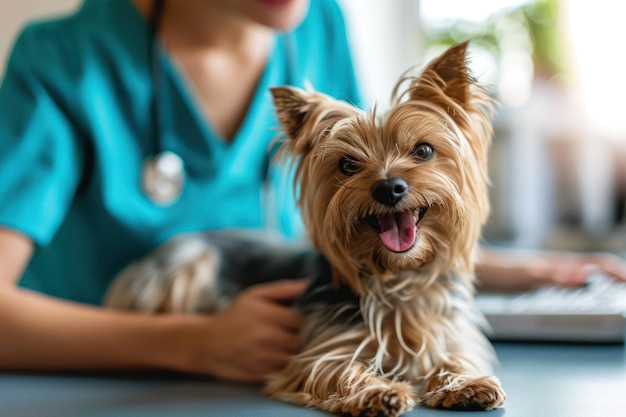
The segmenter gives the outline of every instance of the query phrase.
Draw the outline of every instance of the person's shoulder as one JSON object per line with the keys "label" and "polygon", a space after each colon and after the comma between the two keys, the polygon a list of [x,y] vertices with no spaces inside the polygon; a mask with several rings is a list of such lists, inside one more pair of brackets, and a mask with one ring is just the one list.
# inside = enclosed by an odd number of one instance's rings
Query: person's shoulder
{"label": "person's shoulder", "polygon": [[51,18],[29,21],[21,29],[14,43],[10,58],[9,65],[24,70],[30,69],[43,75],[55,73],[55,68],[76,68],[80,66],[80,62],[85,56],[83,52],[86,44],[90,43],[94,38],[92,34],[97,27],[87,22],[82,14],[82,8],[63,15]]}
{"label": "person's shoulder", "polygon": [[112,56],[131,55],[133,51],[125,51],[139,41],[141,36],[133,36],[142,29],[131,20],[126,10],[120,9],[119,1],[104,0],[92,1],[84,2],[81,7],[66,14],[46,19],[28,21],[22,28],[14,44],[9,61],[9,70],[15,69],[29,73],[36,74],[39,78],[51,80],[66,76],[73,79],[81,75],[90,62],[106,60]]}
{"label": "person's shoulder", "polygon": [[81,6],[61,14],[45,18],[28,21],[22,29],[20,37],[29,42],[48,45],[54,45],[64,42],[74,42],[78,44],[91,41],[94,37],[101,36],[117,30],[117,26],[134,26],[135,22],[130,15],[137,12],[133,10],[133,6],[124,1],[116,0],[87,0]]}
{"label": "person's shoulder", "polygon": [[68,39],[68,32],[72,32],[73,20],[71,16],[49,20],[30,21],[23,26],[14,45],[13,54],[18,54],[21,59],[32,59],[39,60],[44,59],[55,52],[63,45],[63,41]]}

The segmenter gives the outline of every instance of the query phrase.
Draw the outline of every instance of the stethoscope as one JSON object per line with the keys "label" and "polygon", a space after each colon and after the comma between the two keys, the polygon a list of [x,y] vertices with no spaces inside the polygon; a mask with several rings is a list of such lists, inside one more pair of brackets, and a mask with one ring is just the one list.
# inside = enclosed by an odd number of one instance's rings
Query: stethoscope
{"label": "stethoscope", "polygon": [[177,154],[168,150],[164,150],[161,134],[161,114],[160,107],[161,101],[162,75],[158,41],[157,37],[164,10],[165,0],[154,0],[149,20],[150,33],[148,37],[150,42],[149,49],[150,59],[151,79],[153,94],[151,105],[151,114],[155,154],[147,159],[144,163],[142,170],[141,184],[144,194],[157,205],[169,205],[174,203],[181,195],[186,179],[184,160]]}
{"label": "stethoscope", "polygon": [[[165,4],[165,0],[154,0],[152,9],[149,18],[150,35],[148,36],[150,44],[149,46],[151,79],[153,94],[151,105],[151,113],[154,148],[154,155],[146,159],[142,168],[141,187],[146,197],[159,206],[167,206],[176,202],[182,193],[186,180],[185,165],[183,159],[173,151],[165,149],[162,140],[161,130],[162,116],[160,107],[162,91],[162,65],[160,60],[159,45],[157,37],[162,19]],[[286,74],[286,83],[292,86],[296,72],[294,44],[291,36],[283,36],[285,44]]]}

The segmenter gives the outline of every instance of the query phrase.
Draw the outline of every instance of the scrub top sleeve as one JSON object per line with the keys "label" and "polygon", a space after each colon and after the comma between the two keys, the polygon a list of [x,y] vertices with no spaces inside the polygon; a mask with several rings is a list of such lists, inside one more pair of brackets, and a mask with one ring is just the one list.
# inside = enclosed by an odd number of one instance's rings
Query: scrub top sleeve
{"label": "scrub top sleeve", "polygon": [[36,244],[43,245],[49,243],[68,211],[79,183],[82,169],[82,153],[79,148],[76,130],[68,120],[68,116],[60,104],[59,93],[54,94],[51,85],[54,76],[63,77],[62,63],[51,60],[39,60],[39,56],[48,55],[37,50],[42,48],[25,30],[18,39],[11,55],[0,91],[0,226],[14,229],[30,237]]}

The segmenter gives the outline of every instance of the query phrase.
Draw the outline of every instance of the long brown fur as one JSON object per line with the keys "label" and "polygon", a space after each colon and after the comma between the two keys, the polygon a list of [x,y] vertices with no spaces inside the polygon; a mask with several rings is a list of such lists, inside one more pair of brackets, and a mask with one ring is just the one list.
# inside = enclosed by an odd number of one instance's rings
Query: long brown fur
{"label": "long brown fur", "polygon": [[[430,63],[420,75],[405,75],[397,85],[391,110],[380,118],[375,111],[366,112],[321,94],[283,86],[272,90],[279,118],[287,137],[283,152],[296,159],[299,203],[311,242],[330,262],[335,287],[347,287],[358,296],[358,318],[341,320],[342,306],[314,311],[304,331],[305,348],[284,370],[270,378],[265,392],[273,397],[339,414],[398,416],[420,403],[433,407],[477,409],[492,409],[501,405],[506,397],[496,378],[491,375],[490,363],[494,360],[493,351],[480,330],[482,319],[472,302],[476,251],[481,229],[489,213],[487,193],[487,153],[492,131],[490,116],[492,101],[467,71],[465,43],[454,46]],[[365,217],[428,208],[417,227],[416,244],[402,253],[388,250]],[[401,177],[408,183],[409,193],[393,207],[381,204],[371,196],[376,181]],[[430,160],[417,160],[412,154],[418,144],[430,144],[435,153]],[[347,176],[338,168],[344,156],[357,163],[359,172]]]}
{"label": "long brown fur", "polygon": [[[303,333],[305,345],[303,352],[292,358],[285,369],[267,379],[266,392],[274,398],[335,413],[345,413],[355,416],[397,416],[420,404],[432,407],[490,410],[503,404],[505,395],[489,366],[496,358],[481,330],[483,319],[473,303],[474,264],[478,239],[489,211],[487,195],[487,152],[491,135],[491,100],[467,71],[465,43],[454,46],[430,63],[420,75],[409,73],[398,82],[390,111],[380,117],[376,111],[366,112],[317,92],[281,86],[272,90],[280,122],[287,137],[281,152],[295,162],[298,199],[311,242],[331,266],[333,287],[312,285],[312,296],[301,305],[308,316]],[[297,271],[328,277],[321,261],[308,268],[284,248],[274,249],[270,241],[209,233],[177,237],[124,269],[111,285],[104,302],[107,307],[155,313],[212,313],[226,307],[236,295],[235,287],[243,288],[260,280]],[[377,184],[399,178],[405,182],[402,198],[391,202],[376,194]],[[413,240],[410,246],[403,242],[397,247],[382,239],[383,224],[393,223]],[[419,158],[414,151],[425,144],[433,149],[432,158]],[[346,159],[354,163],[349,173],[339,167]]]}

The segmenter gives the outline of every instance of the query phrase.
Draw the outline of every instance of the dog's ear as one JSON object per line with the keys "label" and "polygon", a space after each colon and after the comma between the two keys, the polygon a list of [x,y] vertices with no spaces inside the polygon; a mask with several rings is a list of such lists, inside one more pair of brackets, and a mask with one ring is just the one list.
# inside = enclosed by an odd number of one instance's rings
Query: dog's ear
{"label": "dog's ear", "polygon": [[276,87],[270,89],[278,117],[285,133],[291,138],[296,138],[303,127],[308,114],[312,110],[315,105],[309,103],[309,94],[302,90],[292,87]]}
{"label": "dog's ear", "polygon": [[468,70],[467,65],[466,52],[469,40],[451,47],[430,63],[419,77],[415,78],[410,88],[409,95],[410,99],[423,99],[440,103],[445,106],[446,110],[453,115],[453,110],[443,103],[441,99],[442,92],[444,96],[453,100],[464,108],[469,106],[471,97],[470,86],[474,81]]}
{"label": "dog's ear", "polygon": [[294,87],[276,87],[270,89],[279,119],[285,133],[292,142],[291,147],[296,153],[305,154],[320,140],[324,138],[337,122],[358,113],[358,109],[345,102],[337,100],[318,92],[310,92]]}

